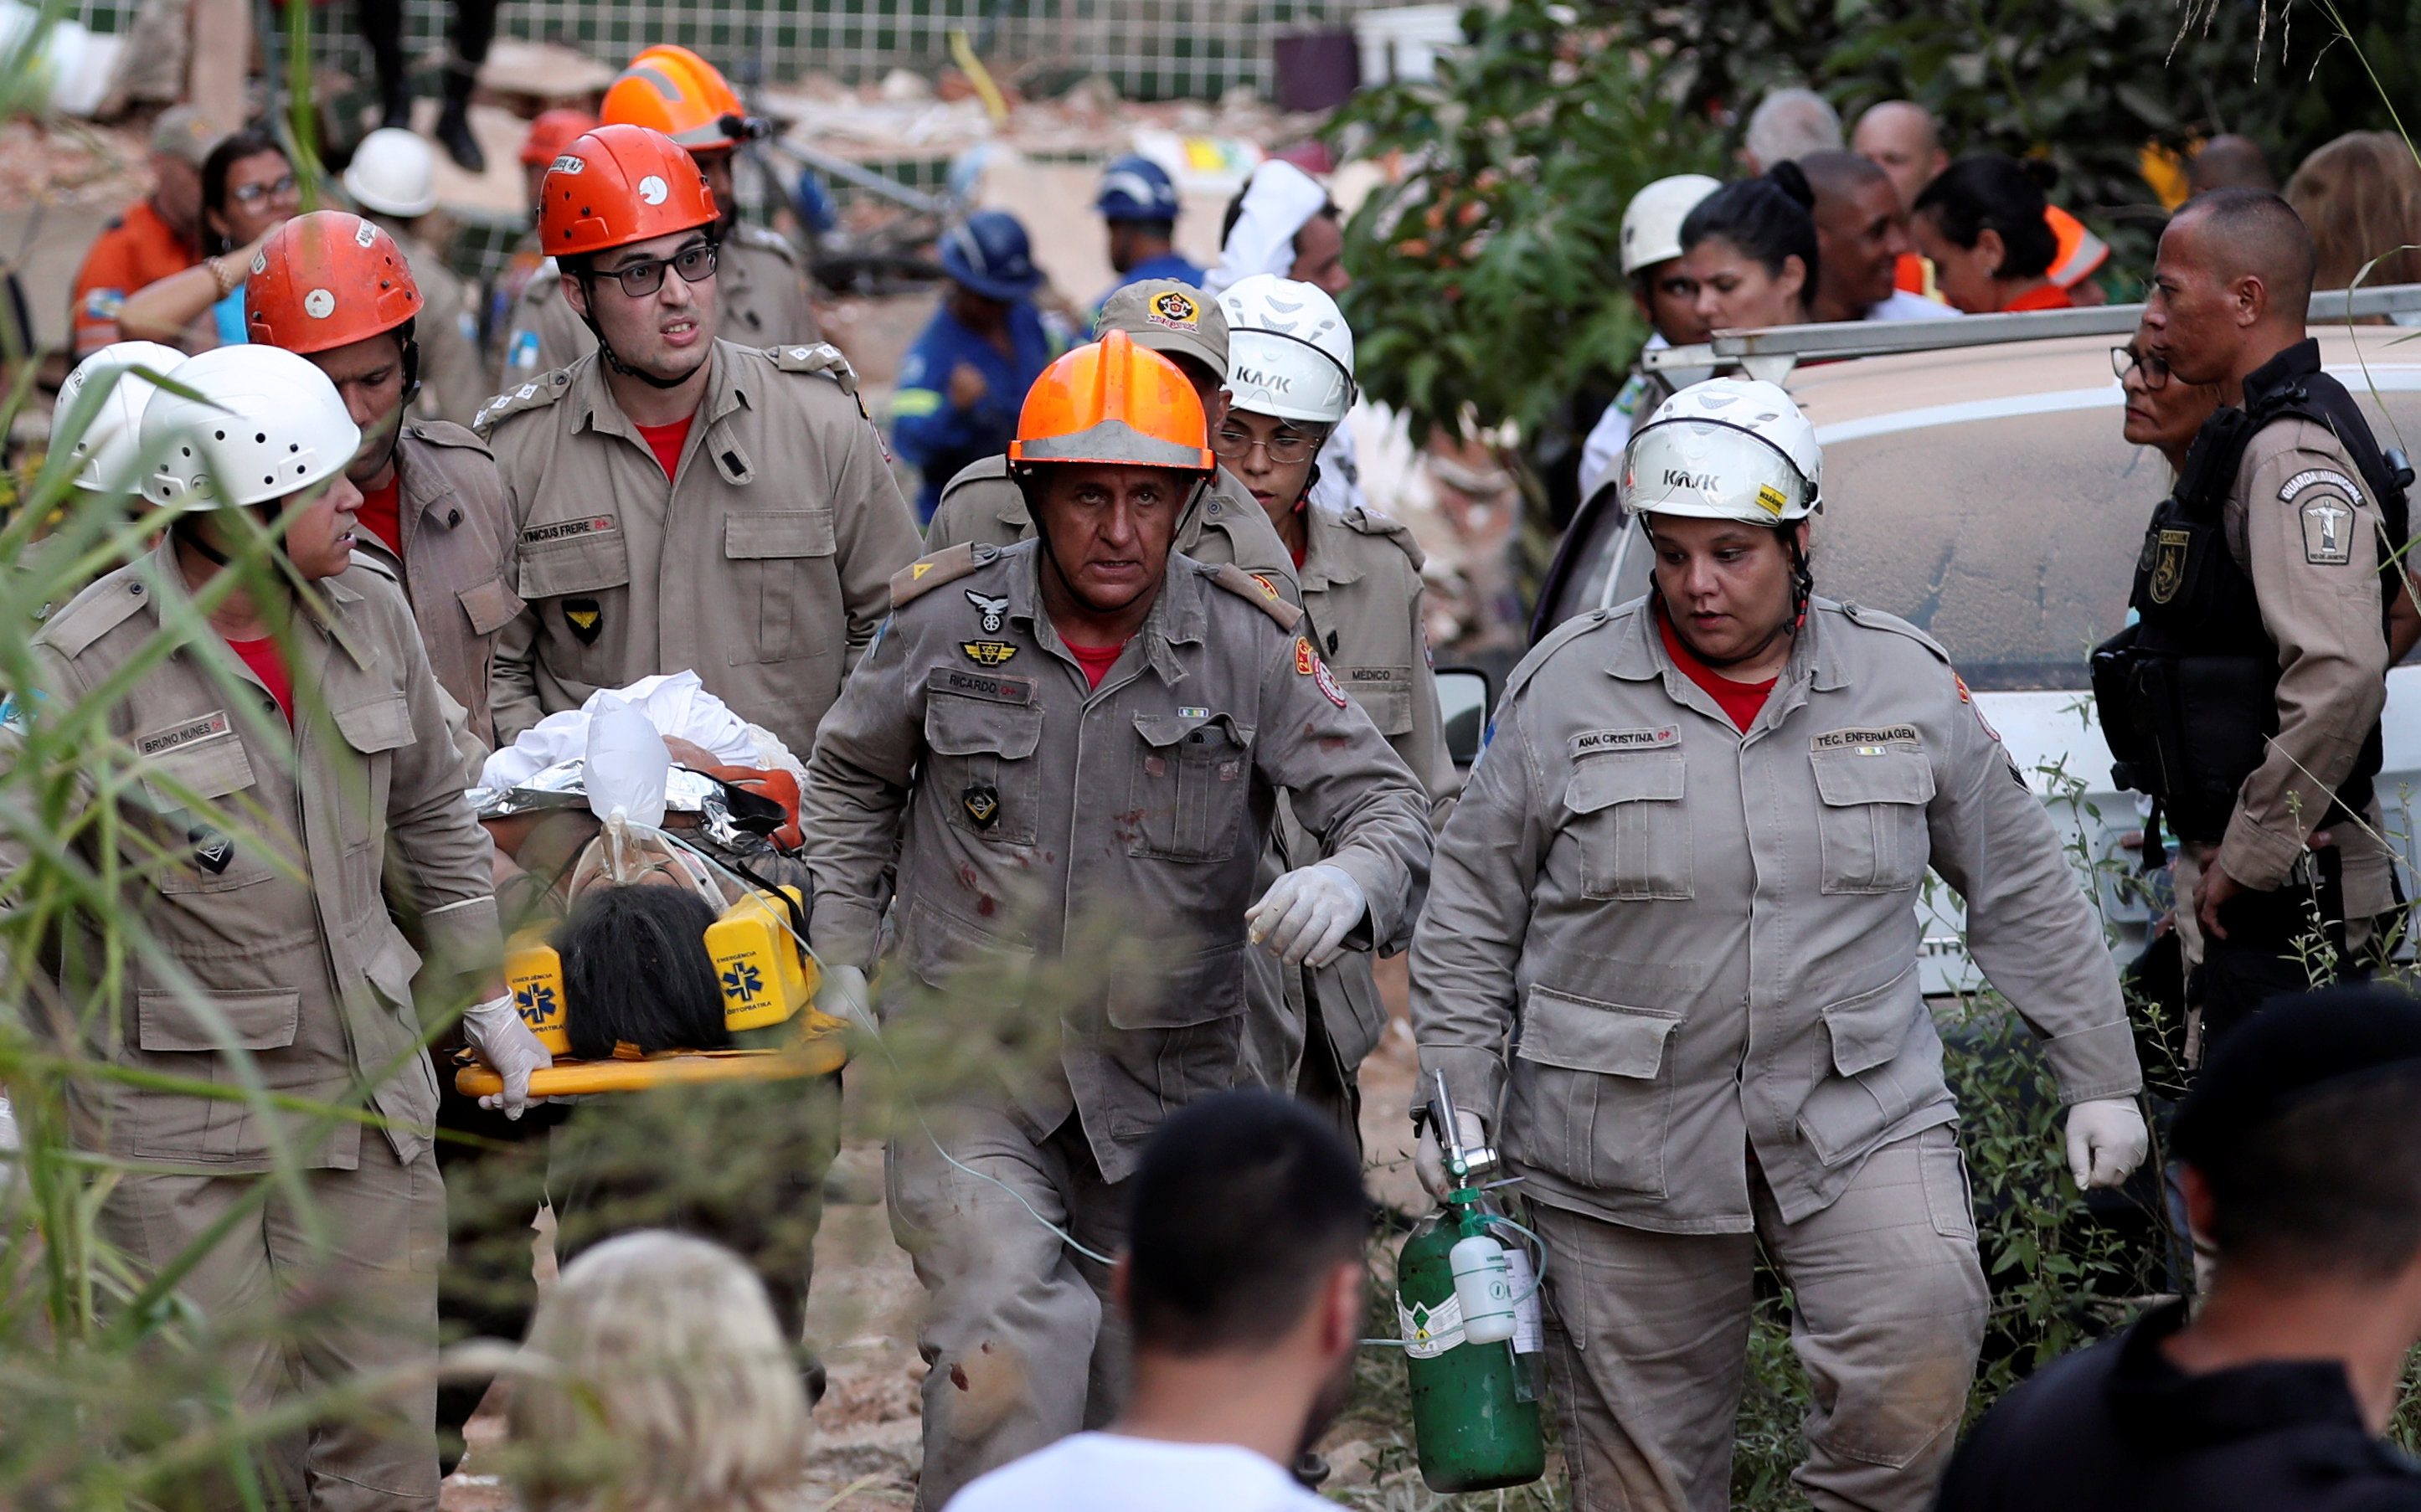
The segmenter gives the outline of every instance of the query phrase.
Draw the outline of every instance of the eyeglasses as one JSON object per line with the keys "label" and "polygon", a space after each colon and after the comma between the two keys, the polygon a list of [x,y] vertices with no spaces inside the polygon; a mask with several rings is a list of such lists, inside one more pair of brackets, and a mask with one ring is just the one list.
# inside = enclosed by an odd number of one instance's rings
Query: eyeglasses
{"label": "eyeglasses", "polygon": [[297,193],[298,183],[297,177],[290,172],[273,180],[251,182],[229,187],[227,192],[232,198],[246,205],[255,204],[266,198],[289,196]]}
{"label": "eyeglasses", "polygon": [[1271,462],[1279,465],[1293,465],[1306,460],[1317,452],[1325,437],[1292,431],[1283,432],[1263,442],[1238,429],[1224,427],[1212,437],[1212,449],[1218,456],[1230,460],[1242,461],[1257,446],[1264,450]]}
{"label": "eyeglasses", "polygon": [[2171,370],[2165,360],[2148,352],[2139,354],[2131,348],[2122,346],[2111,349],[2112,366],[2116,377],[2123,382],[2133,369],[2141,368],[2145,388],[2156,392],[2164,387],[2169,381]]}
{"label": "eyeglasses", "polygon": [[635,300],[655,294],[662,287],[666,268],[675,269],[685,283],[696,284],[715,275],[719,251],[712,242],[704,242],[686,247],[669,258],[640,260],[605,272],[601,275],[615,279],[625,295]]}

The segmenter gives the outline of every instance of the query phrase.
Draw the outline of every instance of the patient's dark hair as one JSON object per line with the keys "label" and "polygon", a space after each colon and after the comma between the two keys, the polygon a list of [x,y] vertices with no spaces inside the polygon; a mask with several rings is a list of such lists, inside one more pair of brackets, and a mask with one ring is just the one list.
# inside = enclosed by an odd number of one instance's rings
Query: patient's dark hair
{"label": "patient's dark hair", "polygon": [[1294,1328],[1336,1263],[1360,1258],[1368,1235],[1367,1203],[1357,1161],[1332,1128],[1301,1102],[1263,1090],[1217,1094],[1186,1108],[1164,1122],[1144,1152],[1132,1196],[1127,1303],[1136,1348],[1190,1356],[1269,1345]]}
{"label": "patient's dark hair", "polygon": [[712,906],[685,887],[643,884],[599,887],[581,896],[554,941],[562,961],[567,1003],[566,1031],[573,1055],[587,1060],[610,1058],[618,1040],[648,1052],[676,1049],[720,1050],[732,1044],[713,962],[702,937],[718,917]]}

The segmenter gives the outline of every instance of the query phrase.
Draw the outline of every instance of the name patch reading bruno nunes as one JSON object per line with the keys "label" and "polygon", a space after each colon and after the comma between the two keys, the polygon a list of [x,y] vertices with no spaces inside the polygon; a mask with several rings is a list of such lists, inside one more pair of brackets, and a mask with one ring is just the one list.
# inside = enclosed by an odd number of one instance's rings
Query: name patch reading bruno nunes
{"label": "name patch reading bruno nunes", "polygon": [[140,737],[137,742],[138,753],[148,757],[183,745],[228,733],[230,726],[227,714],[223,710],[217,710],[173,727]]}
{"label": "name patch reading bruno nunes", "polygon": [[1842,729],[1816,734],[1811,739],[1811,750],[1827,750],[1896,743],[1921,744],[1918,730],[1909,724],[1883,727]]}

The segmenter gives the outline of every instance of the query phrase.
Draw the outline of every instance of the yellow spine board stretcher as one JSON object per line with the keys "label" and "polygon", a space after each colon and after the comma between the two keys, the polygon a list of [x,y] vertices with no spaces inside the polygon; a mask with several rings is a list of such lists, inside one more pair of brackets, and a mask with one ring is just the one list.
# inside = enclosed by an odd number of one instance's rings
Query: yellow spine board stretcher
{"label": "yellow spine board stretcher", "polygon": [[[789,912],[761,891],[734,903],[706,932],[704,940],[724,993],[726,1024],[734,1034],[800,1021],[797,1040],[781,1048],[710,1052],[670,1051],[646,1056],[628,1044],[618,1047],[614,1060],[570,1061],[562,963],[542,931],[523,931],[508,944],[507,977],[523,1021],[557,1059],[554,1067],[532,1073],[529,1094],[537,1098],[648,1090],[655,1087],[712,1082],[774,1080],[826,1074],[840,1068],[848,1059],[843,1022],[813,1008],[820,973],[789,927]],[[502,1080],[484,1064],[461,1065],[455,1078],[458,1092],[472,1098],[502,1092]],[[793,900],[802,900],[797,888],[784,888]]]}

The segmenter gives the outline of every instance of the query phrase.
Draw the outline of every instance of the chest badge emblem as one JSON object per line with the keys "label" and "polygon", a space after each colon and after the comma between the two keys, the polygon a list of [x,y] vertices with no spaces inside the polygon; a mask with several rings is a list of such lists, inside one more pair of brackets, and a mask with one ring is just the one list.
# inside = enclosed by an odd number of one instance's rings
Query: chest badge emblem
{"label": "chest badge emblem", "polygon": [[196,827],[189,832],[189,838],[195,844],[194,856],[197,865],[214,875],[223,875],[235,854],[232,838],[203,827]]}
{"label": "chest badge emblem", "polygon": [[968,589],[965,598],[978,611],[980,617],[979,629],[984,635],[996,635],[1003,630],[1009,600],[1007,596],[989,597]]}
{"label": "chest badge emblem", "polygon": [[2152,601],[2165,605],[2174,599],[2181,586],[2185,573],[2190,533],[2183,530],[2163,529],[2153,543],[2154,554],[2148,589]]}
{"label": "chest badge emblem", "polygon": [[962,806],[970,821],[979,830],[988,830],[998,821],[1000,807],[997,790],[993,786],[987,784],[973,784],[964,788],[961,795]]}
{"label": "chest badge emblem", "polygon": [[601,607],[598,600],[591,598],[565,599],[562,608],[563,617],[571,633],[585,646],[594,645],[601,631],[602,621]]}
{"label": "chest badge emblem", "polygon": [[1013,658],[1018,653],[1018,647],[1007,643],[995,641],[972,641],[961,644],[961,650],[971,661],[987,667],[999,666]]}

